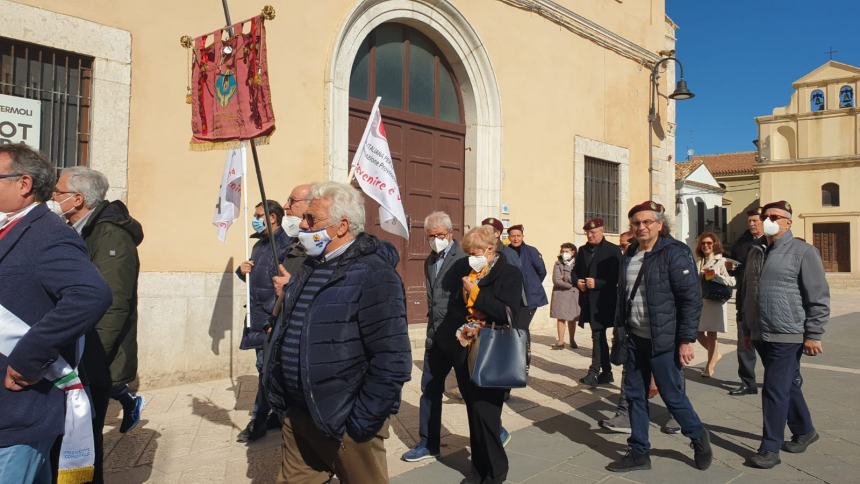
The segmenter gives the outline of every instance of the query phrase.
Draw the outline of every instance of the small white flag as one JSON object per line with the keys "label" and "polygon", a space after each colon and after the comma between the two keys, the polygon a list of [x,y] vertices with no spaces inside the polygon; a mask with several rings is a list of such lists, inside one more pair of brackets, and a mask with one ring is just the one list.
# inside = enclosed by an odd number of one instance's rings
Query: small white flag
{"label": "small white flag", "polygon": [[222,242],[226,242],[227,230],[240,213],[240,203],[242,191],[242,179],[245,175],[244,170],[246,159],[246,148],[244,142],[240,148],[229,150],[220,187],[218,200],[213,217],[213,223],[216,227],[218,239]]}
{"label": "small white flag", "polygon": [[359,185],[365,193],[379,203],[379,216],[381,229],[409,240],[409,231],[391,156],[379,108],[381,98],[377,97],[361,140],[358,146],[352,162],[352,167]]}

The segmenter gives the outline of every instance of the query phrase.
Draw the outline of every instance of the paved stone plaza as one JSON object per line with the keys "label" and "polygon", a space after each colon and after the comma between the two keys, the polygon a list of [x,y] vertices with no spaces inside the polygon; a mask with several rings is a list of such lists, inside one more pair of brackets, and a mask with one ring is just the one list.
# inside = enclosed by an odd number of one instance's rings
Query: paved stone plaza
{"label": "paved stone plaza", "polygon": [[[860,400],[860,354],[852,344],[860,339],[860,301],[848,294],[834,295],[832,320],[824,340],[825,355],[803,359],[804,390],[822,439],[802,455],[782,454],[783,464],[767,472],[743,466],[744,459],[756,451],[761,424],[759,396],[729,397],[725,389],[736,381],[734,322],[720,340],[724,355],[714,378],[704,379],[699,374],[705,351],[698,345],[695,365],[687,371],[688,392],[695,407],[713,435],[715,462],[705,473],[694,469],[687,438],[661,434],[658,425],[668,417],[658,396],[652,403],[652,470],[616,475],[607,472],[603,466],[624,452],[626,435],[610,433],[597,427],[597,419],[612,414],[617,396],[617,386],[592,390],[576,382],[586,372],[590,359],[590,333],[582,330],[576,332],[580,350],[551,351],[548,345],[554,341],[554,321],[537,321],[533,327],[533,357],[529,388],[514,391],[503,413],[503,423],[514,435],[507,449],[510,460],[509,482],[549,483],[592,482],[694,482],[698,483],[785,482],[858,482],[860,474],[860,421],[855,417]],[[248,446],[234,442],[238,432],[246,425],[256,389],[256,375],[243,375],[231,380],[216,380],[143,392],[148,399],[143,426],[125,435],[118,434],[118,409],[113,406],[106,430],[106,479],[112,483],[272,483],[279,464],[280,433],[275,431]],[[446,400],[443,411],[442,459],[413,465],[400,461],[399,456],[416,442],[420,375],[423,348],[413,348],[413,378],[404,389],[400,413],[392,421],[391,439],[387,443],[392,482],[413,484],[430,483],[459,483],[469,468],[467,413],[461,401]],[[422,341],[419,328],[414,329],[413,341]],[[616,386],[620,377],[620,369],[616,369]]]}

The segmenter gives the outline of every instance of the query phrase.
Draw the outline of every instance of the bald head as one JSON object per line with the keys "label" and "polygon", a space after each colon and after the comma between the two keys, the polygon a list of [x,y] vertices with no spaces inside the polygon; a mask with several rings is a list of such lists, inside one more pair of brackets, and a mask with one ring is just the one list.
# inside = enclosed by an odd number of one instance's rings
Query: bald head
{"label": "bald head", "polygon": [[300,217],[306,212],[309,206],[312,184],[301,184],[293,188],[286,203],[283,205],[286,215],[290,215]]}

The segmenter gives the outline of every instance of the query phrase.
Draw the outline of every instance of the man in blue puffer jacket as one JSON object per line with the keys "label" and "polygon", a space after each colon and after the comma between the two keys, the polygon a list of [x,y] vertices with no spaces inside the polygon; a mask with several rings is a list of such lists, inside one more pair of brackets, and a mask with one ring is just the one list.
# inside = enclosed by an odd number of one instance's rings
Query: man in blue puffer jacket
{"label": "man in blue puffer jacket", "polygon": [[631,431],[628,454],[607,466],[610,471],[621,472],[651,468],[648,434],[649,421],[647,395],[652,375],[667,408],[680,425],[682,433],[691,439],[696,467],[704,471],[711,465],[712,457],[709,435],[685,394],[682,369],[693,360],[696,337],[702,306],[701,290],[698,273],[689,248],[670,236],[663,205],[652,201],[646,201],[629,209],[628,218],[636,239],[623,258],[618,287],[619,306],[616,327],[624,327],[629,334],[624,372],[624,392],[628,402]]}
{"label": "man in blue puffer jacket", "polygon": [[407,330],[404,286],[395,268],[400,258],[392,245],[364,232],[364,199],[356,189],[346,184],[328,182],[313,186],[310,205],[303,217],[299,239],[308,256],[301,270],[293,276],[284,288],[286,294],[283,311],[274,329],[266,360],[266,379],[271,407],[285,417],[283,426],[282,465],[277,482],[327,482],[335,472],[345,482],[388,482],[384,439],[388,437],[388,418],[399,410],[402,386],[411,376],[411,349]]}

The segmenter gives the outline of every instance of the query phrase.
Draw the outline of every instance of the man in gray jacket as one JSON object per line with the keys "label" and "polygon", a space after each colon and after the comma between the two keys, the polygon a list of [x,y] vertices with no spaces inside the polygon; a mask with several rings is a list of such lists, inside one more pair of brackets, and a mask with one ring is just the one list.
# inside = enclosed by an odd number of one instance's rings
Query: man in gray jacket
{"label": "man in gray jacket", "polygon": [[420,440],[415,447],[403,454],[402,459],[409,463],[434,458],[439,455],[440,447],[442,401],[446,378],[453,367],[461,391],[469,377],[466,370],[466,351],[456,339],[455,332],[466,321],[466,308],[462,293],[462,278],[469,274],[468,258],[457,241],[453,239],[454,229],[450,216],[444,212],[436,211],[427,216],[424,223],[424,228],[431,251],[424,264],[426,280],[428,312],[427,334],[421,386],[422,392],[419,407],[419,432]]}
{"label": "man in gray jacket", "polygon": [[[830,295],[820,255],[814,247],[792,235],[792,210],[789,202],[779,201],[763,206],[763,220],[764,242],[755,242],[748,253],[744,284],[745,298],[743,323],[744,343],[748,348],[754,343],[765,369],[762,401],[763,421],[763,434],[758,453],[749,459],[749,464],[755,467],[767,469],[780,463],[779,450],[799,454],[820,437],[813,426],[810,414],[801,389],[802,379],[799,371],[801,354],[813,356],[823,353],[821,340],[829,315]],[[786,421],[792,433],[791,441],[783,441]]]}

